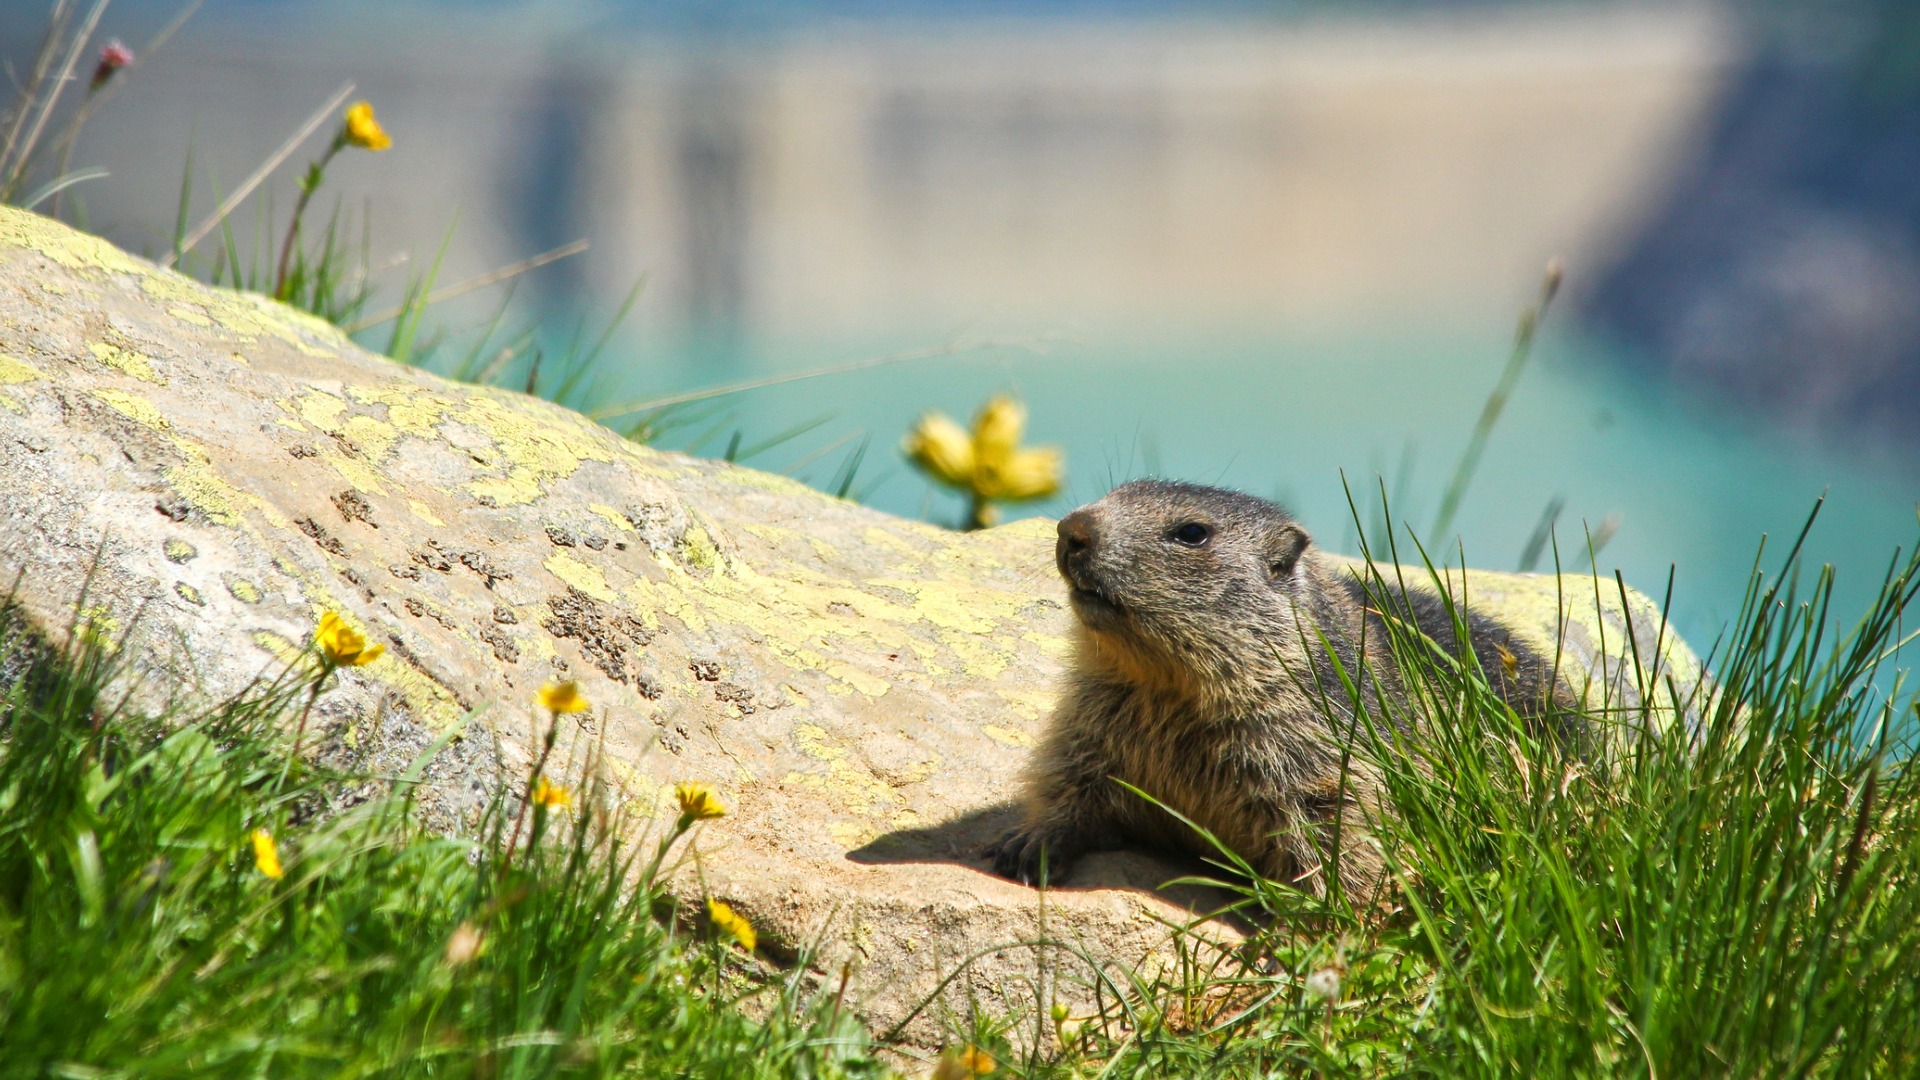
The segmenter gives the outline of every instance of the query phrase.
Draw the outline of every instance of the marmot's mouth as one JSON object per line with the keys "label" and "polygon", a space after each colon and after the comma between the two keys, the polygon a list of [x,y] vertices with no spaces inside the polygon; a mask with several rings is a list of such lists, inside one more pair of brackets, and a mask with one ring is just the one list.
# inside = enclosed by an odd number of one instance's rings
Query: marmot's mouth
{"label": "marmot's mouth", "polygon": [[1124,616],[1123,607],[1102,592],[1070,584],[1069,597],[1072,607],[1083,622],[1095,628],[1110,625]]}

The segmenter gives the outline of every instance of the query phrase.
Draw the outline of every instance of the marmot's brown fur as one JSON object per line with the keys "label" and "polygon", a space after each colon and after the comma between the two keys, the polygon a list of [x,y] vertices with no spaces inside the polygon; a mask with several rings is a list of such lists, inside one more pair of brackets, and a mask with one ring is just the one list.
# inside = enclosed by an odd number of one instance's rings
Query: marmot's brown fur
{"label": "marmot's brown fur", "polygon": [[[1066,688],[1030,770],[1024,821],[986,850],[998,873],[1030,884],[1038,881],[1042,867],[1056,881],[1081,853],[1136,842],[1214,854],[1190,828],[1121,785],[1124,780],[1210,831],[1264,875],[1323,893],[1323,864],[1338,834],[1340,884],[1358,904],[1379,898],[1383,869],[1380,851],[1365,839],[1366,805],[1378,806],[1381,780],[1362,755],[1343,755],[1344,741],[1355,736],[1351,697],[1338,669],[1357,681],[1370,716],[1406,717],[1405,695],[1389,651],[1387,631],[1354,566],[1314,551],[1305,530],[1277,505],[1236,492],[1182,483],[1138,480],[1069,515],[1059,523],[1056,559],[1079,623]],[[1469,639],[1484,670],[1515,710],[1536,715],[1560,698],[1552,665],[1487,619],[1468,615]],[[1452,616],[1442,598],[1410,586],[1387,601],[1449,653],[1457,656]]]}

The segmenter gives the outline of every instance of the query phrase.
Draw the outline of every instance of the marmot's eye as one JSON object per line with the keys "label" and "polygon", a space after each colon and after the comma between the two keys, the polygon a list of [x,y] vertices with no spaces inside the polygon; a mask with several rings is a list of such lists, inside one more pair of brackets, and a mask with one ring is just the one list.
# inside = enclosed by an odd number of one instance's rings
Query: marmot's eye
{"label": "marmot's eye", "polygon": [[1200,547],[1206,545],[1215,532],[1212,528],[1199,522],[1187,522],[1176,527],[1170,534],[1170,538],[1176,542],[1191,547]]}

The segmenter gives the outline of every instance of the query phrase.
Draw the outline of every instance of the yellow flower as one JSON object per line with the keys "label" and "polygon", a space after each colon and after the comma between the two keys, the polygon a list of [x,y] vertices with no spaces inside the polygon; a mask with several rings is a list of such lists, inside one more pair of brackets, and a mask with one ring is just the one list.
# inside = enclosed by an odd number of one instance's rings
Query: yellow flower
{"label": "yellow flower", "polygon": [[1005,462],[1018,448],[1026,423],[1026,409],[1007,395],[993,397],[976,415],[973,428],[973,447],[977,461],[982,464]]}
{"label": "yellow flower", "polygon": [[258,869],[265,876],[274,880],[280,880],[284,874],[275,843],[270,833],[264,829],[254,829],[251,834],[251,841]]}
{"label": "yellow flower", "polygon": [[952,486],[966,488],[974,469],[973,447],[967,432],[944,414],[932,412],[924,416],[903,442],[903,450],[916,464],[942,482]]}
{"label": "yellow flower", "polygon": [[681,811],[682,817],[691,821],[719,818],[727,812],[723,805],[706,785],[692,782],[683,782],[676,785],[674,792]]}
{"label": "yellow flower", "polygon": [[328,666],[360,666],[370,663],[384,653],[384,645],[368,645],[364,636],[354,630],[334,611],[326,611],[321,615],[315,635],[315,640]]}
{"label": "yellow flower", "polygon": [[392,140],[375,118],[371,104],[365,100],[350,105],[345,115],[343,134],[346,143],[371,151],[381,151],[392,147]]}
{"label": "yellow flower", "polygon": [[538,700],[543,707],[556,714],[565,713],[584,712],[590,708],[590,704],[579,692],[577,683],[571,680],[545,683],[538,691]]}
{"label": "yellow flower", "polygon": [[985,527],[999,517],[990,503],[1044,498],[1057,492],[1062,484],[1064,457],[1057,448],[1021,449],[1020,444],[1026,424],[1026,410],[1014,399],[1003,395],[992,398],[975,417],[971,434],[942,413],[926,413],[903,441],[902,450],[912,462],[935,480],[972,497],[972,526]]}
{"label": "yellow flower", "polygon": [[997,1064],[989,1052],[968,1044],[963,1048],[950,1049],[941,1055],[929,1080],[968,1080],[972,1077],[987,1075],[995,1071]]}
{"label": "yellow flower", "polygon": [[716,930],[730,937],[749,953],[757,947],[757,933],[748,920],[734,911],[731,906],[721,901],[709,898],[707,902],[709,921]]}
{"label": "yellow flower", "polygon": [[1018,450],[999,461],[983,461],[976,477],[976,488],[986,498],[1008,501],[1021,501],[1047,497],[1057,492],[1061,483],[1063,455],[1056,448]]}
{"label": "yellow flower", "polygon": [[535,804],[550,809],[569,809],[572,805],[572,795],[565,787],[552,784],[544,777],[539,777],[532,795],[532,800]]}

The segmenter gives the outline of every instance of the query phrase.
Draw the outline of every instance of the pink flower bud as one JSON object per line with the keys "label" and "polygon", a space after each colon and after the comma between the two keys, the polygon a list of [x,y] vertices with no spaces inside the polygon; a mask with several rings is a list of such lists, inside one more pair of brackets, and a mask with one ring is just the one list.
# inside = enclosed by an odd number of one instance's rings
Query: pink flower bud
{"label": "pink flower bud", "polygon": [[98,62],[90,84],[90,90],[96,90],[110,79],[115,71],[133,65],[135,57],[132,51],[117,39],[112,39],[101,48]]}

